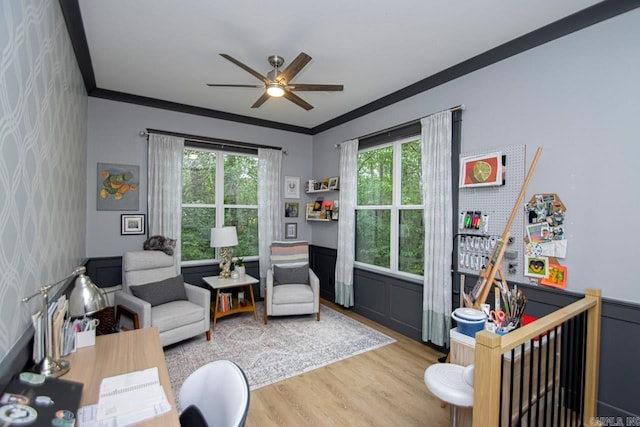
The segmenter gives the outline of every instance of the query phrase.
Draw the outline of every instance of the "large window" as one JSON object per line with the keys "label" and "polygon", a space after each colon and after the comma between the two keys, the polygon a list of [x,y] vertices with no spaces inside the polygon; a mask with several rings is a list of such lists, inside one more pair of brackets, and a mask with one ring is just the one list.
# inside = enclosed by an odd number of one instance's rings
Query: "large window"
{"label": "large window", "polygon": [[422,276],[424,268],[424,234],[423,213],[424,207],[420,183],[421,171],[420,137],[415,136],[360,151],[358,157],[358,191],[356,211],[356,224],[355,261],[361,265],[367,265],[373,268],[409,275]]}
{"label": "large window", "polygon": [[182,261],[191,261],[210,260],[215,258],[214,249],[210,247],[210,229],[217,226],[237,226],[238,246],[233,248],[234,256],[249,257],[258,255],[258,232],[257,179],[258,163],[257,156],[220,151],[199,149],[188,147],[184,149],[182,174],[183,180],[182,229]]}

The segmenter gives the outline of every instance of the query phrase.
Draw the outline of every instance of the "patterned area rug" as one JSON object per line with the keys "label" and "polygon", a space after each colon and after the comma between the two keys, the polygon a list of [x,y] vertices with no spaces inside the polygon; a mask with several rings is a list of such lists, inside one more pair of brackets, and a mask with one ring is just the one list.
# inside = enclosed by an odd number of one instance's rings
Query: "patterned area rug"
{"label": "patterned area rug", "polygon": [[370,350],[395,342],[393,338],[387,336],[328,307],[321,305],[321,319],[318,323],[315,315],[297,316],[271,317],[267,325],[263,323],[263,305],[258,302],[258,321],[249,313],[236,314],[218,320],[211,341],[206,341],[204,335],[165,348],[164,353],[174,395],[177,401],[179,388],[190,373],[208,362],[220,359],[228,359],[238,364],[244,371],[253,390]]}

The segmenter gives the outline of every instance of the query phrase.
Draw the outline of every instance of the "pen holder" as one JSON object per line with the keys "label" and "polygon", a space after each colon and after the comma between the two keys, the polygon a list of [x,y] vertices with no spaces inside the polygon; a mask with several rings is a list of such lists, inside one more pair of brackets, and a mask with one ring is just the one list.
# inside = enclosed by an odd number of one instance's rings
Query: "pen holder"
{"label": "pen holder", "polygon": [[96,337],[96,332],[95,328],[90,330],[81,332],[76,332],[76,349],[79,348],[95,345]]}

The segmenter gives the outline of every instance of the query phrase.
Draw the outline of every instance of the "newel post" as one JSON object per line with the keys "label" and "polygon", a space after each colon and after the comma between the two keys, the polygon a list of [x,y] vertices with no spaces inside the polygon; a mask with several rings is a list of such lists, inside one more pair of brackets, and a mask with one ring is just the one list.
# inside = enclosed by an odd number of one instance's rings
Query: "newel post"
{"label": "newel post", "polygon": [[590,420],[597,415],[597,398],[599,371],[600,337],[602,304],[601,290],[587,289],[585,293],[585,298],[594,301],[595,305],[588,309],[587,314],[587,332],[585,374],[584,409],[584,420]]}
{"label": "newel post", "polygon": [[495,426],[499,425],[499,410],[501,379],[501,358],[502,352],[501,343],[502,337],[496,334],[485,331],[476,332],[474,388],[473,421],[473,426]]}

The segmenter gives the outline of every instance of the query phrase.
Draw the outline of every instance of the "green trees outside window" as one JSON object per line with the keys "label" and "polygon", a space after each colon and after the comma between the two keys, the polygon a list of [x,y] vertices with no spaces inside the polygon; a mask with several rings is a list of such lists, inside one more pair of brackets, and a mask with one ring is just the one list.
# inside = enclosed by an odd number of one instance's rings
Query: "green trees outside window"
{"label": "green trees outside window", "polygon": [[414,137],[361,151],[358,156],[358,191],[356,213],[356,248],[355,261],[395,272],[400,272],[421,276],[424,272],[424,231],[422,191],[421,186],[421,161],[420,140]]}
{"label": "green trees outside window", "polygon": [[258,256],[257,173],[257,156],[191,148],[185,148],[183,156],[182,182],[183,187],[182,216],[182,261],[209,260],[215,258],[214,249],[210,247],[210,229],[216,226],[237,226],[238,245],[232,249],[235,256]]}

